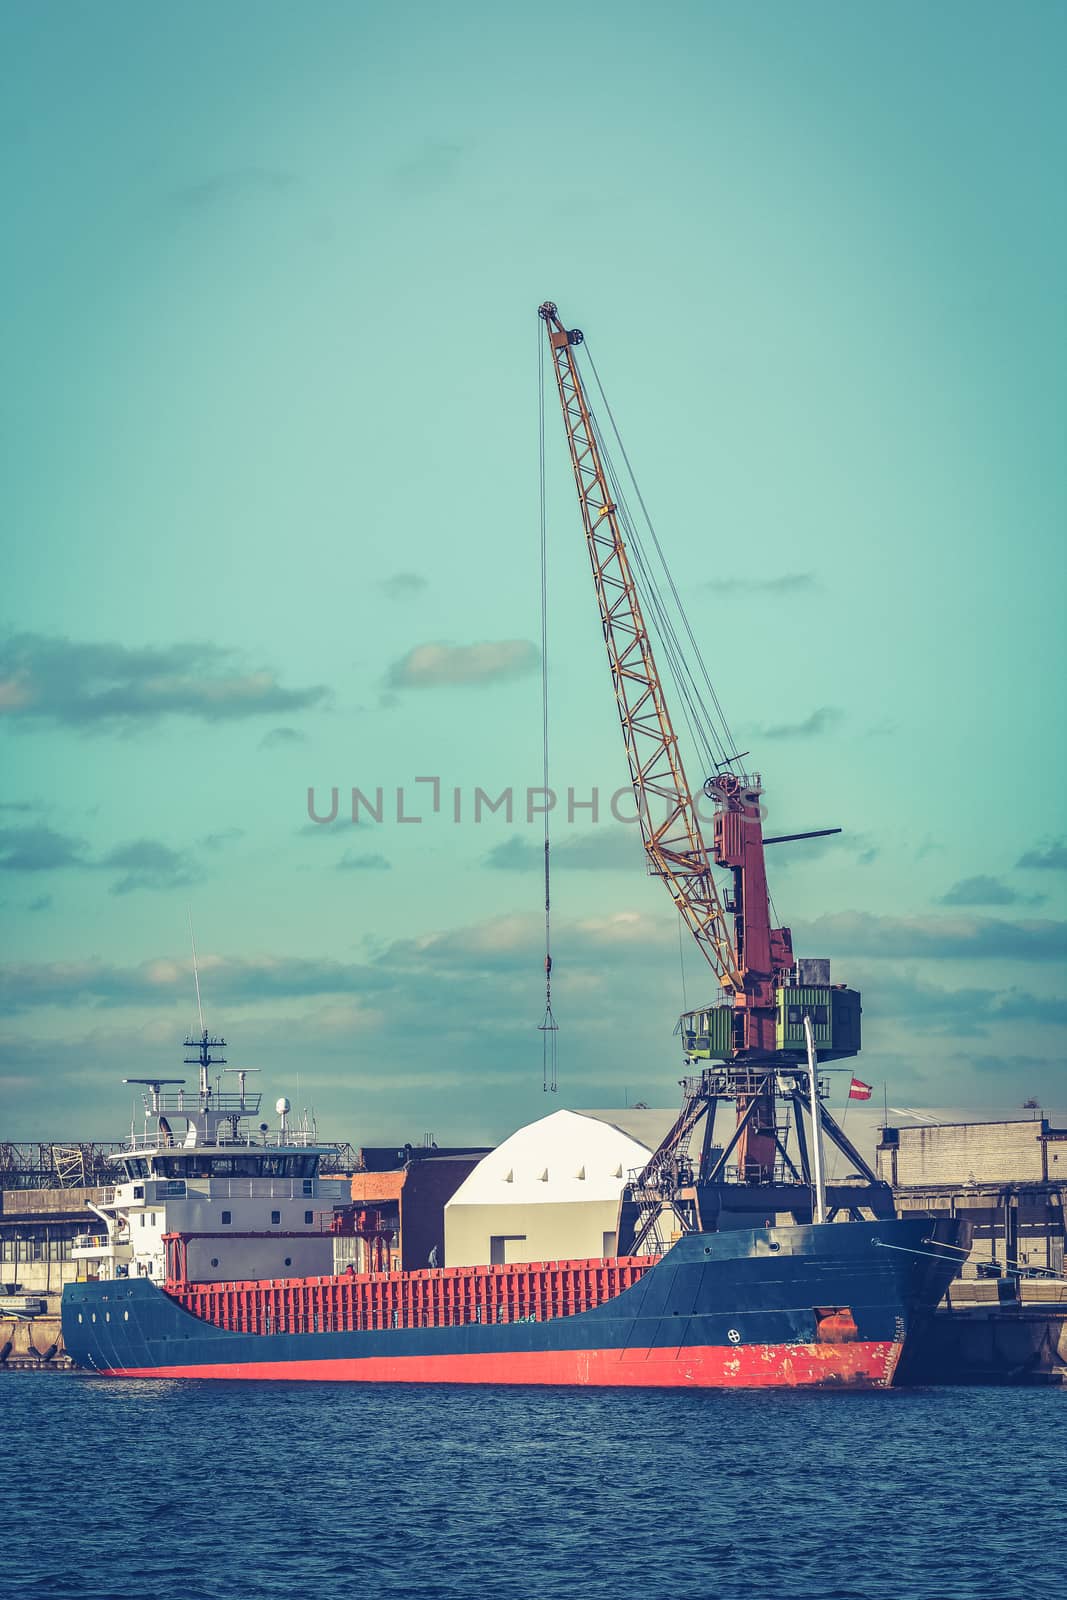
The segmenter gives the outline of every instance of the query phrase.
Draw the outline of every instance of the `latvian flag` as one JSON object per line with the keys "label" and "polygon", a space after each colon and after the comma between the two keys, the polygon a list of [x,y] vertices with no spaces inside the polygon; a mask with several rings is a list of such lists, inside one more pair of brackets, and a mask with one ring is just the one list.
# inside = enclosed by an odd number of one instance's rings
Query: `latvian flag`
{"label": "latvian flag", "polygon": [[872,1087],[853,1076],[851,1079],[848,1097],[851,1100],[870,1100],[872,1093]]}

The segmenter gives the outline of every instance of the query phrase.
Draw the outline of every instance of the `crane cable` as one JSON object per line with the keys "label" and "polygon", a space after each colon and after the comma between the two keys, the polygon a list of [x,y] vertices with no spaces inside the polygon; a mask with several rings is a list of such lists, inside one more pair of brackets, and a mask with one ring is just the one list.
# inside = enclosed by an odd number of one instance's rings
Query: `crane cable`
{"label": "crane cable", "polygon": [[[585,353],[620,453],[635,494],[677,612],[689,641],[691,657],[695,662],[704,681],[707,696],[721,724],[723,749],[737,750],[680,595],[653,524],[591,352],[586,341]],[[685,676],[711,727],[711,720],[700,698],[693,675],[652,573],[648,570],[646,580],[654,595],[654,604],[682,664]],[[627,510],[631,539],[639,548],[641,542]],[[719,734],[713,733],[716,744],[720,743]]]}
{"label": "crane cable", "polygon": [[[586,338],[583,352],[594,378],[607,417],[653,544],[689,645],[689,659],[693,661],[703,681],[705,695],[719,722],[721,733],[713,732],[714,743],[722,747],[722,754],[739,760],[739,752],[730,730],[687,613],[665,557],[627,453]],[[703,700],[657,588],[653,582],[655,600],[653,604],[661,629],[672,637],[668,652],[677,651],[684,675],[697,702],[711,723]],[[648,572],[646,582],[652,578]]]}
{"label": "crane cable", "polygon": [[552,1012],[551,991],[552,973],[551,926],[549,792],[549,718],[548,651],[547,533],[545,461],[545,402],[544,341],[539,323],[537,331],[538,353],[540,536],[542,715],[542,737],[544,809],[545,972],[546,1006],[544,1020],[539,1026],[543,1042],[543,1092],[558,1093],[558,1025]]}
{"label": "crane cable", "polygon": [[699,699],[672,623],[626,503],[622,488],[596,418],[590,413],[594,432],[615,503],[617,516],[624,531],[632,567],[640,579],[643,603],[657,635],[662,654],[675,685],[683,716],[695,747],[710,770],[725,753],[725,748]]}
{"label": "crane cable", "polygon": [[[677,690],[682,712],[692,740],[711,768],[718,770],[733,764],[740,772],[741,755],[732,734],[687,613],[665,557],[586,339],[582,345],[616,442],[690,647],[688,656],[677,633],[667,605],[630,512],[610,454],[595,415],[590,408],[590,418],[616,503],[617,511],[626,531],[628,547],[644,586],[644,597]],[[768,903],[774,925],[780,925],[780,918],[768,888]],[[705,686],[706,700],[688,662],[694,661]],[[708,701],[718,718],[719,728],[708,708]]]}
{"label": "crane cable", "polygon": [[640,590],[643,606],[658,641],[660,654],[673,679],[682,713],[694,744],[704,762],[710,767],[722,751],[721,743],[700,702],[688,671],[660,589],[627,506],[623,487],[617,474],[597,419],[591,414],[593,429],[616,507],[616,513],[625,536],[632,569],[640,580]]}

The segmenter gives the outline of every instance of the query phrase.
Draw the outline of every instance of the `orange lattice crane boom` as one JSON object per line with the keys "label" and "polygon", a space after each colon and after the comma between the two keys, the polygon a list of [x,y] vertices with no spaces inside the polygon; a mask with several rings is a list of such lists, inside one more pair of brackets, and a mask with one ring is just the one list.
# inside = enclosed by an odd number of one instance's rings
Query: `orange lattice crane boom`
{"label": "orange lattice crane boom", "polygon": [[744,979],[681,758],[621,530],[619,515],[596,441],[592,419],[573,353],[582,333],[564,328],[554,304],[546,301],[539,313],[545,324],[566,430],[599,608],[646,855],[652,871],[661,878],[722,986],[736,993],[744,990]]}

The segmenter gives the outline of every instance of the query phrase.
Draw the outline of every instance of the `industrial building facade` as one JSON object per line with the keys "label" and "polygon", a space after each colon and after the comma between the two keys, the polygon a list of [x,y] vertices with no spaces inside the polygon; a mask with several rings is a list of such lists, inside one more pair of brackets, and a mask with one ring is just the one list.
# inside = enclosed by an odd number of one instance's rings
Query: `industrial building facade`
{"label": "industrial building facade", "polygon": [[878,1175],[892,1186],[900,1214],[918,1211],[949,1214],[971,1221],[975,1239],[966,1272],[973,1276],[982,1265],[995,1263],[1008,1270],[1062,1274],[1064,1266],[1064,1207],[1067,1196],[1067,1128],[1054,1128],[1046,1118],[882,1128],[877,1153]]}

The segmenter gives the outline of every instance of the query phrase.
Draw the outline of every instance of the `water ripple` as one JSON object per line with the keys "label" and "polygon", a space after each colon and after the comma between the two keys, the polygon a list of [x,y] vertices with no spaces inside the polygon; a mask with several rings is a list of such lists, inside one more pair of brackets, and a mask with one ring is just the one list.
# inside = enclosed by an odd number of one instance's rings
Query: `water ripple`
{"label": "water ripple", "polygon": [[104,1382],[90,1378],[9,1374],[0,1379],[7,1464],[4,1565],[20,1596],[46,1600],[268,1600],[372,1593],[375,1600],[416,1595],[425,1600],[772,1600],[1061,1600],[1067,1518],[1061,1505],[1067,1438],[1067,1391],[950,1389],[864,1394],[707,1393],[184,1382]]}

